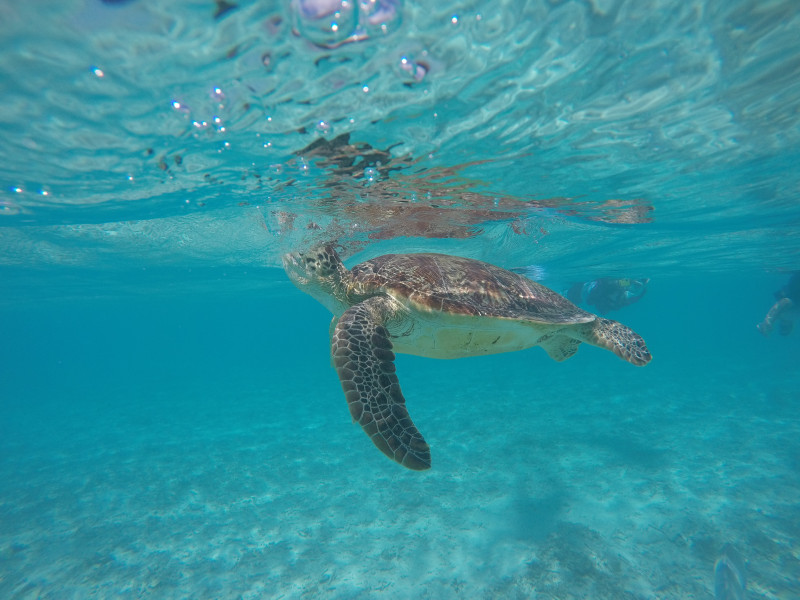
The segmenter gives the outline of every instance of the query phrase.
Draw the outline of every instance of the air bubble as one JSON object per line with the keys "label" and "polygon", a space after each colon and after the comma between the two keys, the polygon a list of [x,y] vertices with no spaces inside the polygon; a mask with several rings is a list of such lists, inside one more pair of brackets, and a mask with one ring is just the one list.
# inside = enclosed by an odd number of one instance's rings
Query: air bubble
{"label": "air bubble", "polygon": [[184,104],[176,100],[172,100],[171,105],[173,109],[184,114],[189,114],[190,108]]}
{"label": "air bubble", "polygon": [[428,65],[422,61],[418,62],[408,55],[401,56],[399,63],[399,68],[401,73],[405,79],[409,79],[415,82],[421,82],[426,75],[429,69]]}
{"label": "air bubble", "polygon": [[316,125],[316,130],[324,135],[326,135],[331,131],[331,127],[329,123],[321,119]]}
{"label": "air bubble", "polygon": [[0,200],[0,215],[10,216],[20,214],[22,211],[21,207],[14,203],[9,201]]}
{"label": "air bubble", "polygon": [[378,27],[382,33],[387,33],[390,25],[395,26],[399,24],[402,11],[402,0],[362,0],[360,3],[360,20],[365,20],[368,27]]}
{"label": "air bubble", "polygon": [[363,41],[377,33],[386,34],[398,28],[401,21],[403,0],[292,0],[292,10],[294,18],[294,32],[315,44],[329,48],[334,48],[346,43]]}
{"label": "air bubble", "polygon": [[317,45],[330,48],[338,46],[345,42],[357,26],[357,11],[350,2],[339,0],[292,0],[295,32]]}
{"label": "air bubble", "polygon": [[372,183],[379,177],[379,173],[377,169],[373,167],[368,167],[364,169],[364,177],[365,181],[368,185]]}
{"label": "air bubble", "polygon": [[219,103],[220,107],[225,102],[226,97],[223,91],[220,87],[216,86],[212,90],[210,94],[211,99]]}

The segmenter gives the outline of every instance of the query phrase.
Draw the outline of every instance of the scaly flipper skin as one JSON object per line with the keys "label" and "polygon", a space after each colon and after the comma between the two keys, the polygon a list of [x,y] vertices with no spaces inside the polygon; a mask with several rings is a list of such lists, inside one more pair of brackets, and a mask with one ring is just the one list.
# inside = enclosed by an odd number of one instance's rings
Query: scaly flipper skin
{"label": "scaly flipper skin", "polygon": [[586,324],[582,327],[585,341],[596,346],[610,350],[618,356],[636,366],[646,365],[652,357],[642,337],[626,326],[615,321],[598,317],[595,321]]}
{"label": "scaly flipper skin", "polygon": [[540,345],[554,361],[561,362],[571,357],[576,353],[581,341],[564,335],[552,335],[540,341]]}
{"label": "scaly flipper skin", "polygon": [[405,467],[415,470],[425,470],[431,467],[430,449],[409,416],[395,371],[393,347],[384,323],[394,310],[392,301],[384,296],[376,296],[363,301],[346,310],[336,325],[332,338],[332,358],[343,388],[352,417],[358,422],[377,447],[386,455]]}

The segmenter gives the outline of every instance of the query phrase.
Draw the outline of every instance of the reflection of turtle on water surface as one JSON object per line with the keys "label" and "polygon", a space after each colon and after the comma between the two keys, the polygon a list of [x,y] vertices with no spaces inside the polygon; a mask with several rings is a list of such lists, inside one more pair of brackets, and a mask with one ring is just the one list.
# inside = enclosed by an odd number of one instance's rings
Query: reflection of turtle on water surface
{"label": "reflection of turtle on water surface", "polygon": [[456,358],[520,350],[539,345],[557,362],[573,356],[582,341],[609,350],[635,365],[644,365],[652,359],[643,339],[625,325],[583,311],[552,290],[516,274],[484,262],[441,254],[389,254],[361,263],[348,271],[331,245],[308,252],[284,255],[284,266],[292,282],[334,312],[331,330],[333,364],[337,371],[353,418],[357,421],[379,449],[395,461],[411,469],[422,470],[431,467],[430,449],[408,414],[395,370],[394,351],[434,358]]}

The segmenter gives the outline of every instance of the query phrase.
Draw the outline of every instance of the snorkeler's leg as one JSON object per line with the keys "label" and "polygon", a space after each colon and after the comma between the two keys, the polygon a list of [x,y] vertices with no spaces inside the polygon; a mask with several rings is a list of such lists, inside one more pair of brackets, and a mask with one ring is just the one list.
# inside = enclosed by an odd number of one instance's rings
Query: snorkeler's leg
{"label": "snorkeler's leg", "polygon": [[[763,322],[757,325],[758,330],[767,337],[772,331],[775,320],[781,318],[782,315],[792,309],[795,306],[789,298],[783,298],[775,303],[764,318]],[[781,325],[781,329],[783,332],[783,325]]]}

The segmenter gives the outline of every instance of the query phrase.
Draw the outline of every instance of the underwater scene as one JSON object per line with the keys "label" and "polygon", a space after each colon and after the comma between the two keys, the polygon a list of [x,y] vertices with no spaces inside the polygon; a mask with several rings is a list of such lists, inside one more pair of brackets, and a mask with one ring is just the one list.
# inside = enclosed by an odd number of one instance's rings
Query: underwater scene
{"label": "underwater scene", "polygon": [[66,0],[0,3],[0,599],[278,599],[795,600],[800,598],[800,31],[799,2],[624,0],[192,0]]}

